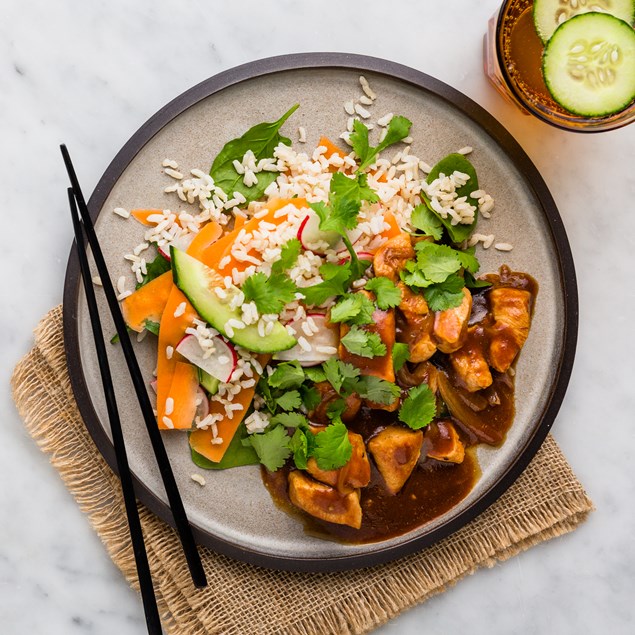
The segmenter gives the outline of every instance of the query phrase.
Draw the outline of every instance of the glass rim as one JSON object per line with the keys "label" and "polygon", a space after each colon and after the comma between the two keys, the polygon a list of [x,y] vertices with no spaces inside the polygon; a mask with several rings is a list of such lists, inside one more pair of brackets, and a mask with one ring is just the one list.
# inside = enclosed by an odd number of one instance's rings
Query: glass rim
{"label": "glass rim", "polygon": [[[635,121],[635,101],[630,104],[623,110],[603,118],[589,118],[574,114],[564,115],[557,113],[553,113],[553,117],[560,117],[561,121],[551,119],[524,96],[518,88],[507,70],[507,66],[503,57],[502,47],[500,46],[503,21],[506,9],[511,4],[520,0],[503,0],[498,13],[495,32],[495,39],[494,43],[497,61],[506,86],[514,100],[520,106],[545,123],[562,130],[584,134],[606,132],[624,127]],[[630,116],[623,120],[617,119],[611,121],[610,117],[621,117],[630,111]],[[567,121],[578,126],[567,125]],[[534,0],[530,0],[532,5]]]}

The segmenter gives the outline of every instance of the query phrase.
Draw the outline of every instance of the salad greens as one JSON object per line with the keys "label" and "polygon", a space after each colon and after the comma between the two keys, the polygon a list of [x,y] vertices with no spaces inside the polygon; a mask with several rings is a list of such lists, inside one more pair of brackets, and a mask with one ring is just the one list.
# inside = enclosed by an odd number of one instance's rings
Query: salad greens
{"label": "salad greens", "polygon": [[[449,175],[456,171],[462,172],[470,177],[466,184],[460,187],[456,191],[458,197],[469,197],[470,193],[478,190],[478,180],[475,169],[471,163],[464,155],[457,153],[452,153],[439,161],[432,169],[427,178],[427,184],[432,183],[441,173]],[[475,213],[474,221],[468,225],[462,224],[452,225],[450,218],[442,219],[430,206],[430,200],[423,194],[421,195],[425,203],[428,208],[439,220],[445,228],[450,239],[454,243],[459,243],[469,238],[476,224],[478,214]]]}
{"label": "salad greens", "polygon": [[350,141],[354,150],[361,162],[356,171],[359,173],[370,167],[377,159],[378,154],[390,146],[401,141],[409,135],[412,122],[402,116],[393,116],[388,125],[386,134],[381,142],[375,147],[369,146],[369,130],[360,120],[354,120],[353,125],[353,131],[350,136]]}
{"label": "salad greens", "polygon": [[[338,262],[326,262],[318,268],[322,282],[300,289],[287,273],[295,266],[303,248],[297,237],[282,245],[279,259],[272,263],[270,273],[256,272],[246,278],[240,287],[246,302],[254,302],[259,314],[278,314],[301,293],[307,306],[319,306],[334,298],[328,317],[329,323],[346,325],[339,343],[349,353],[368,359],[388,354],[388,346],[372,328],[375,311],[389,311],[402,303],[402,290],[392,279],[378,275],[367,280],[361,293],[352,288],[354,282],[363,277],[372,263],[354,250],[349,232],[357,227],[361,207],[380,203],[379,196],[369,184],[367,172],[376,162],[381,152],[408,137],[413,122],[402,116],[395,116],[388,122],[383,139],[372,147],[367,126],[355,118],[349,139],[357,160],[356,170],[332,173],[327,201],[308,203],[319,219],[319,230],[338,235],[349,254]],[[255,388],[264,429],[250,434],[242,421],[221,461],[214,463],[192,449],[192,461],[203,469],[218,469],[260,463],[273,472],[290,460],[300,469],[305,469],[312,458],[322,470],[342,468],[351,458],[352,446],[342,417],[348,399],[353,395],[379,406],[390,406],[403,394],[398,384],[376,376],[363,374],[360,368],[333,357],[318,366],[304,368],[296,361],[278,362],[260,377]],[[470,236],[477,219],[470,225],[452,225],[449,219],[441,218],[422,191],[423,203],[415,207],[410,218],[414,235],[415,257],[400,272],[401,282],[425,298],[431,311],[440,311],[461,305],[464,287],[479,289],[490,283],[474,278],[480,267],[473,250],[455,248]],[[248,203],[262,198],[267,187],[276,179],[278,171],[257,171],[257,183],[246,187],[238,164],[251,152],[255,162],[272,158],[277,145],[292,142],[280,133],[281,127],[299,106],[295,105],[276,121],[258,124],[224,145],[209,170],[215,184],[229,195],[239,191]],[[400,422],[416,430],[429,425],[437,411],[435,395],[425,383],[409,390],[396,413]],[[468,183],[456,190],[459,198],[479,189],[475,168],[462,154],[454,153],[440,160],[428,175],[427,182],[456,171],[469,175]],[[328,384],[329,400],[325,412],[331,424],[320,428],[311,425],[308,416],[324,400],[324,384]],[[138,288],[171,269],[169,261],[160,255],[147,264],[147,272]],[[398,372],[409,360],[409,345],[396,341],[391,347],[392,371]],[[159,324],[146,322],[146,329],[158,334]]]}
{"label": "salad greens", "polygon": [[210,176],[214,179],[215,185],[230,195],[234,192],[239,192],[245,197],[247,202],[256,201],[262,197],[266,189],[275,179],[278,173],[274,172],[263,171],[258,173],[258,182],[251,186],[246,186],[243,181],[243,176],[236,171],[232,161],[241,162],[245,154],[251,150],[255,156],[256,161],[266,158],[273,158],[275,147],[280,144],[291,145],[291,140],[281,135],[279,131],[284,122],[292,115],[299,106],[297,103],[275,122],[258,124],[251,128],[240,137],[230,141],[224,146],[215,159],[210,170]]}

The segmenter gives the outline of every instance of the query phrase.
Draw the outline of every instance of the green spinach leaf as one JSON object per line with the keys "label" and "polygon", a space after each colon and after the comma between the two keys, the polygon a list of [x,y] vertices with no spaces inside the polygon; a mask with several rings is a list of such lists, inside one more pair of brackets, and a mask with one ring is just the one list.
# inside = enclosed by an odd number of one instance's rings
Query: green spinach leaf
{"label": "green spinach leaf", "polygon": [[270,123],[266,122],[258,124],[251,128],[240,137],[227,142],[213,162],[209,175],[214,179],[215,185],[221,188],[230,196],[236,191],[241,193],[249,203],[262,197],[266,188],[274,181],[279,173],[263,171],[257,174],[258,183],[248,188],[243,181],[243,176],[236,171],[233,164],[234,159],[241,162],[246,152],[251,149],[257,160],[273,157],[274,148],[279,144],[291,145],[291,140],[279,134],[282,125],[300,105],[296,104],[279,119]]}
{"label": "green spinach leaf", "polygon": [[[439,161],[428,175],[427,180],[428,184],[435,180],[442,172],[447,176],[451,175],[454,171],[459,171],[469,175],[471,177],[465,185],[456,190],[458,197],[466,196],[470,202],[469,196],[471,192],[478,190],[478,180],[475,169],[471,163],[464,155],[457,153],[452,153]],[[439,217],[441,222],[447,230],[448,235],[453,243],[459,243],[468,238],[471,234],[476,224],[478,213],[476,211],[474,221],[469,225],[460,224],[452,226],[450,218],[444,219]],[[427,207],[438,217],[438,215],[430,206],[429,200],[422,194]]]}

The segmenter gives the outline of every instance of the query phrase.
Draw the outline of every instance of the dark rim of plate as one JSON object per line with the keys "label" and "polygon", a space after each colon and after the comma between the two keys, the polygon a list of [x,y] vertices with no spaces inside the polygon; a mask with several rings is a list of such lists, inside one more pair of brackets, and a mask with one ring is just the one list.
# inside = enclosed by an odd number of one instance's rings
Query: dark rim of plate
{"label": "dark rim of plate", "polygon": [[[228,87],[255,78],[284,71],[303,69],[346,69],[379,74],[400,80],[435,95],[479,125],[497,143],[522,175],[540,203],[557,251],[564,306],[563,345],[554,380],[540,421],[534,433],[494,485],[462,512],[436,528],[397,545],[384,548],[380,542],[372,552],[334,557],[318,557],[294,558],[275,555],[236,545],[220,538],[193,524],[193,531],[197,542],[223,554],[255,565],[282,570],[327,572],[378,565],[418,551],[450,535],[476,517],[499,498],[515,481],[537,452],[553,424],[565,394],[571,373],[575,354],[578,326],[578,295],[573,259],[563,223],[551,194],[536,168],[520,146],[498,121],[472,100],[448,85],[417,70],[379,58],[343,53],[304,53],[267,58],[239,66],[216,75],[187,90],[156,113],[135,133],[114,158],[99,181],[88,203],[92,219],[96,219],[110,192],[124,171],[144,145],[177,116],[200,101]],[[117,472],[113,447],[93,407],[81,363],[77,315],[80,287],[80,275],[76,250],[73,244],[68,260],[63,297],[64,342],[67,359],[75,361],[68,368],[72,387],[80,412],[97,447],[113,471]],[[133,475],[137,496],[141,502],[168,524],[174,526],[170,508]]]}

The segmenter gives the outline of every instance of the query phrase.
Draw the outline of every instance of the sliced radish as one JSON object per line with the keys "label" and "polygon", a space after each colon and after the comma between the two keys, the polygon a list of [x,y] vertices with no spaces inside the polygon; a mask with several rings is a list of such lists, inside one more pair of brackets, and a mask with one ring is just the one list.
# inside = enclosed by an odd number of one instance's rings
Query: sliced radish
{"label": "sliced radish", "polygon": [[153,380],[149,382],[149,384],[155,395],[156,393],[157,395],[157,386],[158,382],[157,379],[153,379]]}
{"label": "sliced radish", "polygon": [[[374,257],[372,253],[364,251],[355,252],[360,260],[366,260],[372,262]],[[347,249],[343,251],[337,253],[340,259],[338,264],[342,264],[349,261],[351,257]]]}
{"label": "sliced radish", "polygon": [[208,415],[210,410],[209,405],[209,400],[204,390],[199,386],[197,393],[197,401],[201,400],[197,405],[196,412],[196,416],[199,420],[203,420]]}
{"label": "sliced radish", "polygon": [[364,233],[363,231],[358,228],[360,227],[356,227],[350,230],[347,230],[347,236],[352,245],[354,246],[355,244],[361,237]]}
{"label": "sliced radish", "polygon": [[297,237],[305,250],[310,250],[317,254],[323,254],[326,249],[335,247],[340,241],[341,237],[337,232],[320,230],[319,226],[320,220],[317,214],[311,210],[303,220],[298,230]]}
{"label": "sliced radish", "polygon": [[[333,357],[335,353],[317,349],[323,347],[328,347],[336,349],[339,343],[339,331],[337,326],[328,325],[325,313],[308,313],[305,318],[295,320],[289,324],[296,332],[296,338],[303,337],[311,347],[310,351],[305,350],[299,343],[291,349],[274,354],[274,360],[291,361],[298,361],[301,366],[311,366],[319,364]],[[308,334],[302,325],[307,324],[310,317],[317,328],[317,333]]]}
{"label": "sliced radish", "polygon": [[192,363],[220,381],[226,383],[230,380],[232,374],[238,363],[238,356],[232,344],[228,342],[219,336],[213,337],[214,347],[214,351],[209,357],[205,357],[203,349],[194,335],[186,335],[179,343],[175,350]]}
{"label": "sliced radish", "polygon": [[171,260],[170,253],[170,247],[173,246],[178,249],[185,252],[195,237],[195,233],[188,233],[188,234],[179,236],[174,240],[161,246],[158,246],[158,251],[165,259],[169,261]]}

